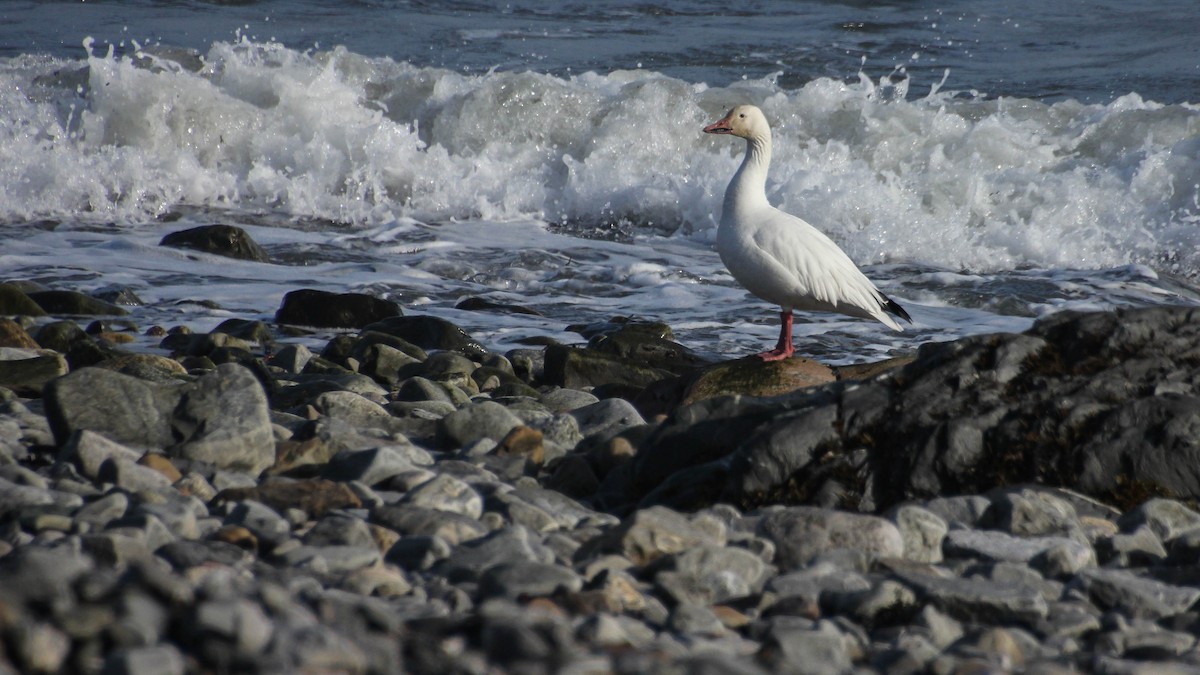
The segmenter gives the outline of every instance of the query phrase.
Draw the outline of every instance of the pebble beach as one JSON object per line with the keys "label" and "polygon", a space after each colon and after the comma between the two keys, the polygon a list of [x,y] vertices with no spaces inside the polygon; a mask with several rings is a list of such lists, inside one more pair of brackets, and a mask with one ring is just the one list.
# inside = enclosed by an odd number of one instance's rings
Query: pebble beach
{"label": "pebble beach", "polygon": [[[137,324],[122,316],[137,297],[100,298],[13,281],[0,286],[0,394],[0,670],[15,673],[953,673],[1200,673],[1200,477],[1195,430],[1200,423],[1200,374],[1195,309],[1169,307],[1055,315],[1022,334],[983,335],[929,345],[885,362],[831,368],[799,357],[775,364],[701,357],[674,340],[669,325],[625,319],[575,328],[589,343],[569,347],[555,334],[497,354],[453,324],[370,296],[299,289],[285,297],[273,321],[230,319],[211,332]],[[475,310],[519,316],[524,308],[477,302]],[[303,346],[316,335],[330,335],[320,350]]]}

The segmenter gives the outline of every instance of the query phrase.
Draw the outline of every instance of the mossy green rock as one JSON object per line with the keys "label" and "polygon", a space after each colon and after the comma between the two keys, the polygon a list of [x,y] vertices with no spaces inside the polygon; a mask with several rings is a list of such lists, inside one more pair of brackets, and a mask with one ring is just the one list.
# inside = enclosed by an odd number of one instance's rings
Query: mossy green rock
{"label": "mossy green rock", "polygon": [[47,313],[24,292],[14,284],[0,284],[0,315],[14,315],[43,316]]}

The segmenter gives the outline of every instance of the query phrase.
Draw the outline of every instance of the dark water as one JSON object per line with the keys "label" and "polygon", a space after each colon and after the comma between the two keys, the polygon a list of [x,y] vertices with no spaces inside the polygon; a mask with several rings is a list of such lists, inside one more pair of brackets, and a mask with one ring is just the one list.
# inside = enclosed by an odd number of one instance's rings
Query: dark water
{"label": "dark water", "polygon": [[416,2],[401,0],[134,0],[123,2],[55,2],[6,0],[0,7],[0,56],[39,53],[82,56],[83,37],[128,48],[131,40],[204,50],[213,42],[230,40],[237,32],[257,40],[276,40],[293,49],[328,48],[342,44],[355,53],[462,71],[531,70],[555,74],[646,68],[688,81],[723,86],[742,78],[758,79],[778,72],[780,86],[795,87],[817,77],[853,78],[863,64],[876,75],[903,67],[920,82],[937,82],[949,68],[948,86],[1000,96],[1103,103],[1131,91],[1161,103],[1200,102],[1200,4],[1193,0],[1123,1],[968,0],[889,2],[764,1],[735,3],[706,0],[675,2]]}

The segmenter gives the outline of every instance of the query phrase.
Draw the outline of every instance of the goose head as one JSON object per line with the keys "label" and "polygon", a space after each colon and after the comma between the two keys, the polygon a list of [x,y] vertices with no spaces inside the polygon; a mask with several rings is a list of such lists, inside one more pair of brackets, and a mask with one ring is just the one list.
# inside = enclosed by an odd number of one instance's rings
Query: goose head
{"label": "goose head", "polygon": [[769,124],[760,109],[753,105],[745,104],[734,107],[721,119],[705,127],[703,131],[710,134],[727,134],[749,139],[762,138],[769,138],[770,134]]}

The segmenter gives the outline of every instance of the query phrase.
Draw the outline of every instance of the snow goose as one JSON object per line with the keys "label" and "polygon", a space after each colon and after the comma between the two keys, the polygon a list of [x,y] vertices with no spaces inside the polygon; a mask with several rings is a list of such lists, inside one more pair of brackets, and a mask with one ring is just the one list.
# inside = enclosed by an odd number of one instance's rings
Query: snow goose
{"label": "snow goose", "polygon": [[793,310],[826,311],[877,320],[897,331],[903,330],[890,314],[912,323],[907,312],[875,287],[831,239],[804,220],[779,210],[768,203],[765,188],[772,148],[770,126],[760,109],[752,105],[738,105],[720,120],[703,128],[704,133],[733,135],[746,139],[746,155],[726,190],[716,244],[720,257],[734,278],[753,295],[781,307],[781,330],[776,348],[756,355],[765,361],[785,359],[795,353],[792,342]]}

